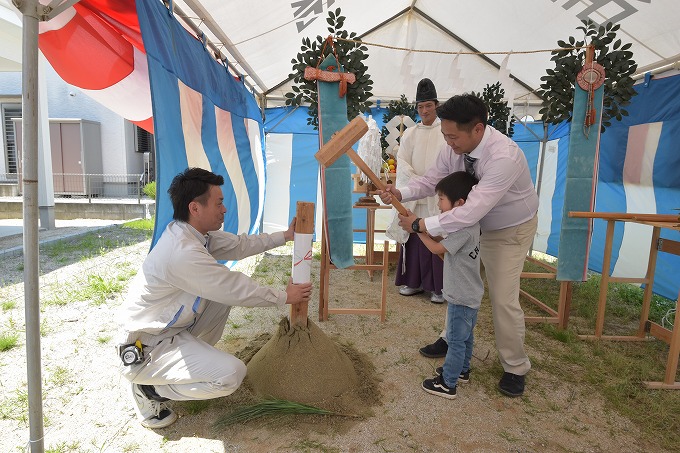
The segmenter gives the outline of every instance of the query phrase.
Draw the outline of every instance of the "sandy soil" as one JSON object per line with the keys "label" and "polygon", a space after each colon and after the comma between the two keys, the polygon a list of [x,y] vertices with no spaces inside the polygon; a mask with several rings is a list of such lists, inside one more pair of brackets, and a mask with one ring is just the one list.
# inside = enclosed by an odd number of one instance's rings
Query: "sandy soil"
{"label": "sandy soil", "polygon": [[[392,283],[388,287],[388,320],[382,324],[377,316],[334,315],[326,322],[317,323],[326,335],[370,357],[379,378],[380,403],[369,408],[373,415],[361,419],[309,416],[272,418],[216,430],[213,424],[239,404],[253,399],[246,385],[231,396],[202,404],[172,403],[181,418],[171,427],[155,431],[145,429],[136,421],[127,394],[128,383],[118,375],[113,342],[117,329],[114,315],[121,302],[120,295],[97,305],[91,300],[54,305],[88,281],[86,276],[113,277],[135,271],[150,245],[145,241],[89,259],[57,262],[42,256],[41,300],[54,302],[43,307],[41,314],[45,447],[60,452],[249,452],[295,451],[314,452],[532,452],[555,451],[582,452],[633,452],[664,451],[659,446],[646,441],[633,423],[605,406],[602,396],[589,385],[564,383],[559,375],[570,371],[541,366],[556,344],[528,325],[527,348],[533,363],[524,398],[510,399],[499,394],[495,386],[502,371],[496,357],[489,306],[486,298],[479,316],[471,382],[460,386],[457,400],[448,400],[427,394],[419,387],[422,380],[431,376],[442,361],[421,357],[416,349],[436,339],[443,321],[446,306],[431,304],[427,295],[401,297]],[[0,292],[4,304],[0,333],[20,332],[18,347],[0,353],[0,432],[0,452],[19,451],[28,443],[23,295],[21,284],[6,284],[21,280],[21,256],[4,256],[0,265],[4,286]],[[218,347],[237,353],[262,340],[261,334],[273,334],[286,310],[235,308]],[[380,293],[379,276],[370,281],[365,271],[331,271],[330,306],[377,307]],[[238,268],[245,272],[264,271],[282,288],[291,250],[282,247],[266,255],[240,262]],[[98,235],[114,235],[117,241],[133,233],[116,227]],[[308,309],[312,320],[318,316],[318,293]],[[314,261],[313,277],[318,289],[318,261]]]}

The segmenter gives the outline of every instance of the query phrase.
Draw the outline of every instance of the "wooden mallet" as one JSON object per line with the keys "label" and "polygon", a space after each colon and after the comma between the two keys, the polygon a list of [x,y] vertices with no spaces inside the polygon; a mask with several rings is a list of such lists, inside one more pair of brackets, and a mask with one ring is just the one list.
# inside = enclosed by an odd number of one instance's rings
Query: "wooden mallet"
{"label": "wooden mallet", "polygon": [[[386,186],[381,180],[356,153],[351,147],[355,143],[368,131],[368,125],[361,116],[356,116],[349,124],[332,136],[330,140],[321,147],[315,156],[318,162],[325,167],[332,165],[342,154],[347,154],[352,161],[372,182],[379,189],[386,192]],[[407,211],[401,203],[393,197],[392,204],[400,214],[407,215]]]}

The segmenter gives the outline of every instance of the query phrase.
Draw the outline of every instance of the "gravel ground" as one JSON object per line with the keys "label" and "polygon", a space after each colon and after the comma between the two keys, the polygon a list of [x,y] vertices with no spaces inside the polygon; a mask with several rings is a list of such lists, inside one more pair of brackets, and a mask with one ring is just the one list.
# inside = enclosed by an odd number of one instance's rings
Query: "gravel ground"
{"label": "gravel ground", "polygon": [[[372,408],[373,416],[356,421],[327,417],[291,417],[265,420],[216,430],[212,424],[249,396],[245,387],[232,396],[211,401],[206,405],[172,403],[180,418],[172,427],[154,431],[143,428],[134,417],[127,393],[127,382],[119,377],[113,343],[117,330],[115,314],[121,302],[120,291],[103,301],[83,290],[97,282],[124,282],[139,268],[150,243],[134,231],[113,227],[96,232],[100,240],[117,243],[121,246],[85,259],[70,251],[67,257],[41,255],[41,338],[45,447],[55,452],[266,452],[278,451],[367,452],[533,452],[556,451],[581,452],[662,452],[661,448],[644,440],[634,423],[607,408],[600,394],[588,385],[565,384],[558,375],[569,370],[542,369],[556,343],[544,344],[545,336],[527,327],[527,350],[535,365],[528,378],[525,397],[512,399],[501,396],[494,387],[501,372],[495,352],[488,299],[479,314],[471,382],[460,386],[457,400],[448,400],[427,394],[420,387],[421,380],[431,376],[441,361],[421,357],[416,349],[435,339],[443,321],[446,306],[431,304],[427,295],[401,297],[392,283],[388,287],[388,320],[382,324],[377,316],[335,315],[319,325],[328,336],[349,344],[370,357],[380,377],[381,404]],[[19,333],[18,346],[0,354],[0,432],[0,452],[21,451],[28,443],[23,295],[21,280],[21,255],[3,255],[0,270],[3,279],[0,333]],[[235,307],[219,347],[234,353],[245,348],[263,333],[273,334],[281,317],[287,314],[283,309],[248,309]],[[376,307],[379,299],[380,277],[369,279],[365,271],[331,271],[330,306]],[[282,287],[290,257],[290,248],[282,247],[262,256],[239,262],[238,269],[247,273],[260,272]],[[310,319],[315,320],[318,313],[318,292],[309,307]],[[315,259],[312,274],[318,291],[318,263]]]}

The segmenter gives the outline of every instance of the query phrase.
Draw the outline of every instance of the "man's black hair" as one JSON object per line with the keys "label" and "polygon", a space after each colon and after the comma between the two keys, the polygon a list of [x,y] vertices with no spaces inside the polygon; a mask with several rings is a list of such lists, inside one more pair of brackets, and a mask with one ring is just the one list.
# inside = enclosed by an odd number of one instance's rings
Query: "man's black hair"
{"label": "man's black hair", "polygon": [[457,123],[458,127],[469,132],[477,123],[481,123],[486,126],[488,118],[488,110],[482,99],[470,93],[453,96],[445,102],[437,107],[437,116],[443,120],[449,120]]}
{"label": "man's black hair", "polygon": [[459,171],[448,175],[439,181],[435,187],[435,191],[444,195],[449,199],[452,204],[460,199],[467,200],[468,195],[472,189],[472,187],[478,183],[478,179],[465,171]]}
{"label": "man's black hair", "polygon": [[209,193],[210,186],[220,186],[224,184],[224,178],[221,176],[201,168],[193,167],[195,168],[188,168],[174,177],[168,190],[174,209],[173,218],[180,221],[188,222],[189,218],[189,204],[194,200],[205,206]]}

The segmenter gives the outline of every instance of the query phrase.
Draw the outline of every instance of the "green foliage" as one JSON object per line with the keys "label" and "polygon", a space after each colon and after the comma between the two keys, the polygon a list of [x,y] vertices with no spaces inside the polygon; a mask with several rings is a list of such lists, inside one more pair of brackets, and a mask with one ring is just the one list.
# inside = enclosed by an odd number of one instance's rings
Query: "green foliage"
{"label": "green foliage", "polygon": [[192,415],[195,415],[200,413],[207,409],[210,406],[211,402],[210,400],[193,400],[187,401],[182,402],[182,405],[187,412]]}
{"label": "green foliage", "polygon": [[26,390],[20,389],[15,389],[15,396],[11,397],[6,397],[0,401],[0,420],[15,420],[23,422],[28,422],[28,394]]}
{"label": "green foliage", "polygon": [[138,219],[126,222],[122,226],[122,228],[126,228],[131,229],[152,232],[154,228],[154,217],[149,219]]}
{"label": "green foliage", "polygon": [[555,69],[547,69],[547,75],[541,77],[542,83],[538,93],[544,100],[543,108],[539,111],[545,121],[554,124],[564,121],[571,121],[573,109],[573,94],[577,75],[585,61],[585,49],[570,49],[574,47],[581,47],[591,43],[595,49],[595,61],[604,67],[606,76],[604,87],[602,121],[601,132],[610,126],[613,118],[620,120],[629,113],[624,107],[630,104],[630,99],[637,94],[633,87],[634,81],[631,76],[636,72],[637,65],[630,50],[631,43],[623,44],[621,39],[616,39],[616,33],[621,25],[609,23],[599,27],[590,21],[583,21],[583,26],[576,28],[584,33],[582,41],[570,36],[566,42],[561,40],[557,44],[563,50],[553,51],[551,60],[555,62]]}
{"label": "green foliage", "polygon": [[[417,110],[414,104],[409,102],[406,96],[402,94],[399,100],[390,101],[387,107],[387,111],[383,116],[383,121],[385,124],[396,116],[403,115],[410,117],[415,122],[417,118]],[[385,126],[383,126],[381,132],[381,146],[384,151],[383,158],[388,159],[386,154],[392,151],[387,149],[388,145],[386,138],[389,132]],[[405,125],[404,130],[407,129]]]}
{"label": "green foliage", "polygon": [[45,453],[59,453],[76,452],[81,451],[81,447],[79,442],[75,441],[67,442],[68,441],[63,441],[54,446],[51,446],[45,449]]}
{"label": "green foliage", "polygon": [[145,195],[151,199],[155,200],[156,198],[156,183],[157,182],[153,181],[147,184],[143,187],[142,191]]}
{"label": "green foliage", "polygon": [[[318,129],[318,103],[317,82],[304,79],[305,67],[314,67],[328,55],[333,53],[333,47],[328,44],[324,46],[325,38],[319,35],[314,42],[307,38],[302,39],[301,51],[291,60],[293,72],[289,75],[293,80],[292,91],[285,94],[286,100],[286,105],[299,106],[305,103],[309,103],[308,112],[308,123]],[[362,113],[368,111],[373,103],[367,100],[372,96],[372,88],[373,82],[367,72],[367,66],[363,63],[368,57],[367,46],[353,42],[333,40],[333,44],[340,64],[346,72],[354,73],[356,77],[356,82],[347,86],[347,115],[350,120]],[[350,33],[342,29],[345,19],[341,14],[341,9],[337,8],[334,12],[329,10],[329,17],[326,19],[329,25],[328,29],[333,37],[361,41],[355,31]]]}
{"label": "green foliage", "polygon": [[307,414],[332,415],[339,415],[330,411],[312,406],[292,401],[275,399],[264,400],[255,404],[238,408],[231,413],[215,421],[215,428],[224,428],[239,423],[245,423],[262,417],[275,415],[280,416],[284,415]]}
{"label": "green foliage", "polygon": [[2,333],[0,336],[0,351],[4,352],[13,348],[17,346],[19,337],[18,333]]}
{"label": "green foliage", "polygon": [[505,91],[501,86],[501,81],[491,85],[487,84],[482,93],[472,93],[483,100],[488,110],[488,118],[487,123],[507,136],[512,136],[514,128],[514,118],[509,120],[511,109],[508,105],[508,101],[503,99],[505,95]]}

